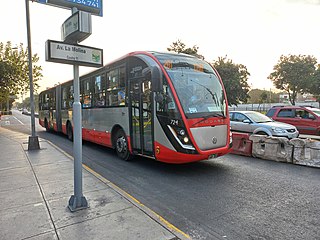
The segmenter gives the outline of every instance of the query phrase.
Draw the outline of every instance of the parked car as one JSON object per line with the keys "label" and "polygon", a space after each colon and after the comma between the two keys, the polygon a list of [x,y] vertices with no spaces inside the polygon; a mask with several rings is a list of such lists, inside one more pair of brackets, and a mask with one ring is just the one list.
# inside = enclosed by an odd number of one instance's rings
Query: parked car
{"label": "parked car", "polygon": [[280,122],[277,122],[268,117],[267,116],[255,111],[230,111],[230,123],[232,131],[249,133],[256,134],[281,137],[286,137],[290,139],[298,137],[299,133],[296,127],[292,125]]}
{"label": "parked car", "polygon": [[276,121],[287,123],[295,126],[301,134],[320,135],[320,109],[312,107],[294,106],[275,106],[268,110],[266,115]]}

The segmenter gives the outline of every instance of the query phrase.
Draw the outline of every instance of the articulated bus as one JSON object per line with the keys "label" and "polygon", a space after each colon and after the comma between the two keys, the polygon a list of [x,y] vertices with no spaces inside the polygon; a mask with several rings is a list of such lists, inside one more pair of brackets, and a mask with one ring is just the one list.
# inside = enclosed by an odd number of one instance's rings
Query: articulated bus
{"label": "articulated bus", "polygon": [[[146,52],[133,52],[99,69],[80,77],[80,99],[82,106],[82,136],[84,140],[113,148],[121,159],[128,160],[136,154],[169,163],[182,163],[193,162],[218,157],[229,152],[232,144],[232,140],[226,95],[222,82],[216,70],[206,62],[191,55],[172,53]],[[48,131],[62,132],[67,135],[69,139],[73,141],[73,121],[72,117],[73,93],[73,82],[72,80],[41,92],[39,96],[39,123]]]}

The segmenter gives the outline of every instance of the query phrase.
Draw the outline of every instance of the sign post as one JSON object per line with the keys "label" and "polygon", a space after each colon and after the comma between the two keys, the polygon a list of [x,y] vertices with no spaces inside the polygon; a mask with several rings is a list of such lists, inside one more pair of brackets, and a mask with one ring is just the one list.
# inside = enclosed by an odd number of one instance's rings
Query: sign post
{"label": "sign post", "polygon": [[74,72],[74,79],[73,83],[74,87],[74,99],[73,108],[74,136],[73,140],[74,156],[74,194],[70,197],[68,206],[71,212],[87,208],[88,204],[86,199],[83,195],[82,186],[82,126],[82,119],[81,108],[80,97],[79,74],[79,65],[75,64],[73,65]]}
{"label": "sign post", "polygon": [[64,42],[49,40],[46,43],[46,61],[48,61],[73,65],[74,77],[73,83],[74,89],[73,118],[73,134],[74,170],[74,195],[70,196],[68,207],[71,212],[87,208],[89,204],[83,195],[82,186],[82,122],[80,96],[79,69],[79,65],[94,67],[101,67],[103,64],[103,50],[86,46],[79,45],[77,44],[90,36],[92,31],[91,14],[102,16],[102,0],[37,0],[37,2],[54,6],[70,9],[72,10],[72,15],[63,24],[61,28],[62,32],[62,39]]}

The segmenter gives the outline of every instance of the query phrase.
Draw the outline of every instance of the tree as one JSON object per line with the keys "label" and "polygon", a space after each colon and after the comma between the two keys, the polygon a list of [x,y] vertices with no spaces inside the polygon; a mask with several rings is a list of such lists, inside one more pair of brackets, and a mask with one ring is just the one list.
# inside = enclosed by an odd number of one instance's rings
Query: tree
{"label": "tree", "polygon": [[[29,82],[28,54],[27,49],[24,49],[22,42],[17,48],[12,48],[11,42],[9,41],[5,44],[0,41],[0,102],[2,106],[6,101],[12,96],[23,93],[29,90],[30,83]],[[39,61],[39,57],[36,54],[32,56],[33,70],[33,79],[34,89],[36,90],[38,87],[37,81],[41,79],[42,75],[42,67],[35,64]]]}
{"label": "tree", "polygon": [[195,56],[201,59],[205,59],[204,58],[202,55],[198,54],[198,49],[200,48],[195,45],[191,48],[186,48],[186,46],[182,41],[178,39],[177,41],[172,43],[172,45],[169,45],[171,46],[166,49],[169,51],[171,51],[179,53],[183,53]]}
{"label": "tree", "polygon": [[279,94],[276,93],[271,91],[272,90],[268,91],[259,89],[253,89],[249,91],[248,94],[250,96],[250,100],[249,98],[248,103],[259,103],[259,102],[261,99],[262,94],[265,93],[267,96],[267,102],[276,103],[279,101]]}
{"label": "tree", "polygon": [[[23,103],[18,103],[16,104],[17,108],[26,109],[29,111],[31,110],[30,107],[31,103],[30,105],[30,97],[26,97],[22,102]],[[39,98],[37,94],[34,95],[35,112],[38,112],[39,110]]]}
{"label": "tree", "polygon": [[240,103],[246,103],[249,97],[248,93],[250,88],[247,82],[250,75],[245,66],[241,64],[234,64],[232,60],[228,59],[225,57],[219,57],[218,60],[213,63],[213,65],[216,69],[222,79],[227,94],[228,100],[229,105],[236,105],[236,106]]}
{"label": "tree", "polygon": [[320,65],[318,65],[315,72],[313,79],[312,80],[310,85],[309,83],[309,87],[308,92],[312,94],[316,99],[320,108]]}
{"label": "tree", "polygon": [[273,68],[274,72],[271,73],[268,78],[272,81],[274,85],[277,89],[284,90],[289,96],[289,100],[293,106],[295,105],[297,94],[300,93],[302,94],[308,91],[313,80],[316,68],[315,67],[317,61],[315,57],[308,55],[290,55],[286,56],[282,55],[281,56],[277,64]]}

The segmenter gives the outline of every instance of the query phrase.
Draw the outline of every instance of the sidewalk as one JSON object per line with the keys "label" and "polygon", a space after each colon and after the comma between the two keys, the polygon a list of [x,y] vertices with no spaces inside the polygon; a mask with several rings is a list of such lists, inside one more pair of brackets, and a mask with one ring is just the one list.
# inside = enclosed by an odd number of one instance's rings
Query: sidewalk
{"label": "sidewalk", "polygon": [[87,167],[83,166],[83,193],[89,203],[89,208],[72,213],[68,209],[68,201],[73,193],[73,160],[68,155],[46,140],[40,139],[41,150],[27,151],[28,145],[28,135],[14,132],[0,127],[0,240],[26,239],[35,240],[51,239],[70,240],[88,239],[93,240],[108,239],[117,240],[126,239],[135,240],[190,239],[189,236],[177,229],[151,210],[138,202],[116,186]]}

